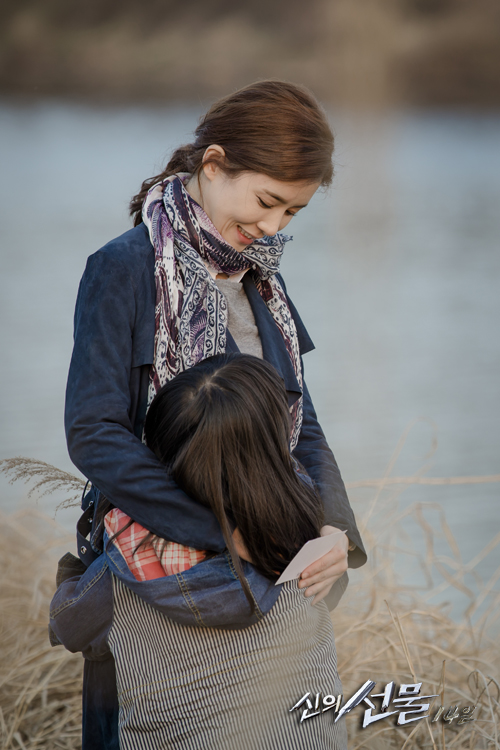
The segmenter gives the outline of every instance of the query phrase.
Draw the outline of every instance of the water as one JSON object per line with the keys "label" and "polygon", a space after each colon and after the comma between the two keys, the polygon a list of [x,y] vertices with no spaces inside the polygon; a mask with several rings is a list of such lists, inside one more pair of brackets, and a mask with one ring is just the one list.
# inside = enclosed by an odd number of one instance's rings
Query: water
{"label": "water", "polygon": [[[331,113],[337,136],[337,174],[332,190],[317,196],[289,227],[295,238],[287,248],[283,269],[288,288],[318,348],[306,358],[306,375],[319,416],[347,482],[381,476],[404,429],[417,419],[392,473],[407,477],[425,464],[435,424],[439,444],[425,472],[430,476],[485,475],[500,473],[500,346],[498,337],[500,256],[498,249],[500,218],[500,115],[396,114],[374,117]],[[107,109],[50,102],[31,104],[5,102],[0,105],[1,221],[0,225],[2,272],[0,285],[1,327],[0,458],[19,455],[36,457],[76,473],[67,455],[62,427],[64,390],[72,343],[72,315],[78,284],[88,255],[128,228],[127,203],[144,178],[158,171],[172,147],[189,139],[200,111],[195,108]],[[417,499],[436,502],[444,509],[465,561],[481,551],[500,529],[499,483],[449,487],[412,487],[400,498],[403,506]],[[1,507],[9,512],[29,503],[24,489],[1,480]],[[373,496],[373,490],[354,490],[351,498],[359,515]],[[497,550],[479,568],[488,577],[500,563]],[[77,512],[63,511],[57,518],[70,529]],[[39,505],[52,512],[56,500],[46,497]]]}

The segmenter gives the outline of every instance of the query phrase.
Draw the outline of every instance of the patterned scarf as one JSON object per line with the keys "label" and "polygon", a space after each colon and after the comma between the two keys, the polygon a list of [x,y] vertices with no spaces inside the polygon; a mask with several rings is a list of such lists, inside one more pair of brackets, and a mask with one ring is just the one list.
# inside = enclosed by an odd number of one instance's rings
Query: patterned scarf
{"label": "patterned scarf", "polygon": [[[150,189],[143,205],[142,216],[155,251],[155,276],[156,294],[154,363],[151,369],[148,406],[161,387],[176,375],[208,357],[225,352],[228,315],[227,302],[207,269],[206,263],[216,273],[231,275],[250,269],[259,292],[266,304],[282,336],[299,384],[302,389],[302,377],[297,332],[283,287],[276,277],[285,242],[292,238],[282,235],[264,237],[255,241],[242,252],[237,251],[225,241],[203,210],[186,191],[183,183],[191,177],[188,173],[170,176]],[[302,423],[302,397],[291,408],[292,425],[290,451],[296,447]]]}

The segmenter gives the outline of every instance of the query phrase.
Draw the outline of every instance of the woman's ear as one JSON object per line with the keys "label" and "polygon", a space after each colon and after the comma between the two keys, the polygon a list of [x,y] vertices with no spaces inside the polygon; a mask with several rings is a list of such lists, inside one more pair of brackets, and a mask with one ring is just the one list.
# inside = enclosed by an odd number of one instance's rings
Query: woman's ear
{"label": "woman's ear", "polygon": [[210,182],[221,172],[221,164],[223,164],[225,157],[225,150],[220,146],[215,144],[208,147],[204,153],[202,169],[205,176]]}

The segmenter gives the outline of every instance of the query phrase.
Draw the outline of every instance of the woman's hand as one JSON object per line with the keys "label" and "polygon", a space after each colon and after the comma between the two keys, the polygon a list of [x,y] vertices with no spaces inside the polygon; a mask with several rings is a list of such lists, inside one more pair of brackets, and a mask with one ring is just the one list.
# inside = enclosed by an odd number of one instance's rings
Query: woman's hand
{"label": "woman's hand", "polygon": [[[332,550],[306,568],[302,573],[298,584],[299,588],[308,588],[304,595],[308,597],[314,596],[312,603],[313,605],[321,601],[329,592],[332,586],[343,574],[348,569],[347,558],[349,543],[347,535],[343,534]],[[326,525],[322,527],[320,532],[322,536],[340,531],[335,527]]]}

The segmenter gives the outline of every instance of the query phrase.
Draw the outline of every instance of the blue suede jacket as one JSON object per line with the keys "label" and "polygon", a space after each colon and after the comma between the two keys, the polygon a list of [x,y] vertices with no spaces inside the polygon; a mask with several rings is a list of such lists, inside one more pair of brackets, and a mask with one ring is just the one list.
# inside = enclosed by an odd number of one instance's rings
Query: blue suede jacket
{"label": "blue suede jacket", "polygon": [[[146,528],[161,537],[196,548],[223,552],[225,545],[219,525],[213,513],[190,498],[176,484],[156,457],[141,441],[147,398],[149,370],[153,361],[155,325],[154,251],[145,226],[141,224],[110,243],[90,257],[80,285],[75,314],[74,348],[67,385],[65,423],[69,453],[74,463],[92,483],[92,489],[84,498],[83,509],[96,508],[101,495]],[[366,556],[338,467],[318,422],[308,391],[304,385],[304,413],[302,430],[294,454],[318,487],[325,508],[325,522],[346,531],[356,548],[349,556],[349,567],[358,567],[365,562]],[[260,334],[264,356],[283,377],[291,404],[302,394],[282,338],[251,277],[246,273],[243,282]],[[95,513],[89,512],[79,528],[79,555],[89,565],[101,551]],[[297,330],[302,355],[312,350],[314,346],[293,304],[289,301]],[[229,333],[227,351],[239,351]]]}

